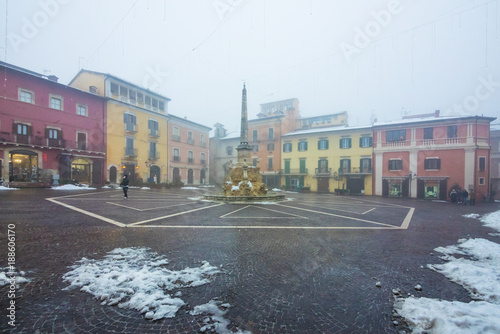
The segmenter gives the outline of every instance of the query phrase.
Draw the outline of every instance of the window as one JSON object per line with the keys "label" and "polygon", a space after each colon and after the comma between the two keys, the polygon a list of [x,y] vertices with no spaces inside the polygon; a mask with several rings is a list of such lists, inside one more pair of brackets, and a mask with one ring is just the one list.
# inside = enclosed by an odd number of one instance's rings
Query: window
{"label": "window", "polygon": [[129,99],[134,102],[136,101],[136,91],[132,90],[129,90]]}
{"label": "window", "polygon": [[486,163],[486,157],[479,157],[479,171],[485,171]]}
{"label": "window", "polygon": [[194,158],[193,151],[188,151],[188,163],[192,163],[194,162]]}
{"label": "window", "polygon": [[319,160],[318,161],[318,173],[327,173],[329,172],[328,167],[328,160],[323,158]]}
{"label": "window", "polygon": [[340,140],[340,148],[342,149],[346,149],[351,148],[351,142],[352,144],[351,138],[343,138],[341,139]]}
{"label": "window", "polygon": [[50,100],[50,107],[53,109],[62,110],[62,99],[57,97],[51,97]]}
{"label": "window", "polygon": [[200,135],[200,142],[202,146],[205,146],[206,144],[205,139],[205,135],[201,134],[203,135]]}
{"label": "window", "polygon": [[128,113],[125,113],[124,116],[124,122],[126,127],[126,131],[135,131],[136,125],[136,116]]}
{"label": "window", "polygon": [[176,161],[180,161],[180,155],[179,150],[178,148],[174,148],[173,151],[173,160]]}
{"label": "window", "polygon": [[47,142],[48,146],[53,147],[60,147],[61,145],[62,132],[60,130],[47,128],[46,130],[45,128],[45,137],[47,138]]}
{"label": "window", "polygon": [[180,141],[180,132],[179,128],[174,126],[173,129],[173,140],[176,141]]}
{"label": "window", "polygon": [[233,153],[233,147],[231,146],[227,146],[226,149],[227,155],[232,155]]}
{"label": "window", "polygon": [[303,151],[307,151],[307,142],[305,141],[301,141],[303,142],[299,142],[298,145],[298,151],[302,152]]}
{"label": "window", "polygon": [[401,159],[392,159],[394,160],[389,160],[389,166],[388,166],[390,171],[397,171],[402,170],[403,164]]}
{"label": "window", "polygon": [[252,145],[252,152],[258,152],[259,150],[259,145]]}
{"label": "window", "polygon": [[84,105],[77,104],[77,115],[86,116],[88,116],[88,110],[86,106]]}
{"label": "window", "polygon": [[274,149],[274,143],[268,143],[267,146],[267,150],[269,151],[273,151]]}
{"label": "window", "polygon": [[258,161],[258,159],[257,158],[253,158],[252,161],[253,166],[256,167],[257,167]]}
{"label": "window", "polygon": [[306,159],[299,159],[299,173],[304,174],[308,173],[307,172],[306,165]]}
{"label": "window", "polygon": [[290,163],[291,163],[290,159],[285,159],[284,162],[284,173],[286,174],[290,174]]}
{"label": "window", "polygon": [[157,142],[150,142],[149,155],[149,159],[155,159],[157,158],[156,143]]}
{"label": "window", "polygon": [[350,173],[351,163],[350,159],[341,159],[340,162],[340,173],[347,174],[345,173]]}
{"label": "window", "polygon": [[23,102],[32,103],[33,103],[33,95],[31,92],[24,90],[20,90],[19,93],[19,100]]}
{"label": "window", "polygon": [[163,101],[159,101],[159,109],[163,111],[165,111],[165,103]]}
{"label": "window", "polygon": [[194,144],[193,136],[193,132],[192,131],[188,131],[187,142],[190,144]]}
{"label": "window", "polygon": [[268,158],[268,171],[272,171],[273,169],[273,158]]}
{"label": "window", "polygon": [[361,137],[359,141],[359,147],[363,148],[372,147],[372,137]]}
{"label": "window", "polygon": [[283,152],[292,152],[292,143],[284,143],[283,146]]}
{"label": "window", "polygon": [[457,138],[457,126],[455,125],[453,126],[448,126],[447,129],[447,138]]}
{"label": "window", "polygon": [[16,134],[19,135],[28,135],[28,125],[22,124],[15,124],[15,127],[17,130]]}
{"label": "window", "polygon": [[148,124],[149,134],[152,136],[158,136],[159,134],[159,125],[157,121],[155,120],[150,120],[152,119],[148,120]]}
{"label": "window", "polygon": [[253,141],[257,141],[258,135],[258,134],[257,130],[253,130]]}
{"label": "window", "polygon": [[152,99],[152,104],[153,108],[158,108],[158,100],[156,99]]}
{"label": "window", "polygon": [[110,86],[111,94],[116,95],[118,95],[119,91],[119,86],[117,84],[113,83],[112,82]]}
{"label": "window", "polygon": [[128,98],[128,89],[122,86],[119,87],[119,92],[121,97]]}
{"label": "window", "polygon": [[479,185],[485,185],[485,178],[484,177],[480,177],[479,180]]}
{"label": "window", "polygon": [[328,149],[329,143],[330,142],[326,139],[323,139],[318,141],[318,150],[324,150]]}
{"label": "window", "polygon": [[386,142],[405,141],[406,139],[406,130],[394,130],[390,131],[386,131]]}
{"label": "window", "polygon": [[273,139],[274,137],[274,130],[273,128],[269,128],[268,131],[268,139]]}
{"label": "window", "polygon": [[30,142],[30,137],[32,130],[31,131],[31,126],[24,124],[17,123],[13,123],[13,133],[16,134],[16,142],[18,143],[25,144],[29,144]]}
{"label": "window", "polygon": [[150,107],[151,105],[151,97],[146,95],[145,98],[145,102],[146,106]]}
{"label": "window", "polygon": [[424,139],[427,140],[432,140],[433,138],[433,129],[432,127],[430,128],[424,128]]}
{"label": "window", "polygon": [[440,168],[440,159],[436,158],[426,158],[424,162],[424,168],[427,170],[439,170]]}
{"label": "window", "polygon": [[58,139],[58,133],[59,131],[55,129],[47,129],[48,131],[47,130],[48,138],[51,139]]}
{"label": "window", "polygon": [[369,158],[364,158],[360,159],[360,173],[371,173],[371,159]]}
{"label": "window", "polygon": [[207,163],[206,162],[205,157],[205,153],[201,153],[200,159],[200,163],[203,164]]}
{"label": "window", "polygon": [[77,148],[81,150],[86,150],[87,148],[87,135],[86,133],[78,132],[77,135]]}
{"label": "window", "polygon": [[137,93],[137,102],[141,104],[145,103],[144,102],[144,95],[141,93]]}

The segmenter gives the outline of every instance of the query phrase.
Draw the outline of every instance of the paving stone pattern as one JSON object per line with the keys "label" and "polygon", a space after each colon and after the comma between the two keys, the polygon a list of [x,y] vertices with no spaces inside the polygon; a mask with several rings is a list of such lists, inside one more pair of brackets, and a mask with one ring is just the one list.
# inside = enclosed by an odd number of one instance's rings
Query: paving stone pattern
{"label": "paving stone pattern", "polygon": [[[442,262],[433,251],[435,247],[455,244],[459,238],[478,237],[495,240],[477,219],[468,219],[461,216],[472,212],[481,214],[498,210],[498,204],[478,204],[474,207],[453,205],[449,203],[373,197],[347,197],[328,194],[286,194],[296,200],[285,204],[294,207],[306,203],[325,208],[323,212],[350,215],[330,208],[347,209],[360,210],[360,199],[394,206],[395,210],[374,209],[373,218],[398,227],[407,212],[398,206],[416,208],[408,229],[335,229],[331,230],[297,229],[249,229],[245,228],[213,229],[150,227],[119,227],[50,202],[44,198],[76,194],[45,189],[27,189],[0,193],[2,252],[6,253],[6,225],[16,224],[17,265],[31,281],[21,285],[17,293],[16,327],[12,329],[1,317],[2,333],[197,333],[203,325],[203,317],[188,314],[194,307],[215,298],[231,305],[224,317],[231,321],[230,330],[245,330],[255,333],[397,333],[408,329],[402,321],[393,317],[392,307],[394,299],[392,289],[398,288],[405,294],[469,302],[470,298],[465,290],[439,274],[425,268],[425,264]],[[138,311],[103,305],[86,292],[62,290],[69,285],[61,279],[71,265],[83,258],[102,259],[109,251],[120,247],[148,247],[170,260],[169,268],[176,270],[200,265],[202,260],[216,266],[222,266],[223,272],[215,276],[211,284],[184,290],[182,298],[188,305],[180,309],[175,318],[156,321],[146,320]],[[243,219],[228,219],[219,217],[243,206],[225,204],[216,208],[197,211],[154,224],[229,225],[254,223]],[[339,217],[324,215],[319,220],[313,213],[280,207],[279,210],[305,216],[310,219],[283,219],[283,224],[291,226],[295,223],[325,226],[338,223]],[[142,199],[163,197],[172,203],[188,202],[187,197],[197,196],[200,191],[173,190],[150,190]],[[132,213],[138,217],[162,216],[211,204],[194,200],[194,204]],[[71,204],[106,213],[101,202],[90,202],[85,194],[80,200],[72,199]],[[122,222],[133,222],[131,210],[116,208],[111,214]],[[139,192],[132,189],[126,205],[139,205]],[[0,289],[2,311],[8,306],[7,285]],[[254,224],[280,225],[280,219],[258,218]],[[0,267],[6,267],[6,256],[0,256]],[[413,288],[418,283],[424,287],[420,293]],[[267,209],[279,209],[268,204]]]}

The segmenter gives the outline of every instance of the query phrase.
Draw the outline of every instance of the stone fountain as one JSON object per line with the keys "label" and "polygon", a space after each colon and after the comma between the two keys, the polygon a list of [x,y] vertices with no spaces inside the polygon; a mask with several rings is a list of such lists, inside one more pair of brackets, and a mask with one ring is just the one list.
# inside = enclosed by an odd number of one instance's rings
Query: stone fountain
{"label": "stone fountain", "polygon": [[242,95],[241,128],[240,137],[240,143],[237,148],[238,154],[238,159],[235,165],[230,166],[225,182],[222,195],[204,195],[205,199],[227,202],[255,202],[280,201],[285,199],[285,195],[277,195],[267,194],[267,189],[264,183],[262,183],[262,178],[259,167],[248,166],[247,161],[250,161],[252,149],[248,143],[248,126],[247,103],[247,96],[245,84],[244,85]]}

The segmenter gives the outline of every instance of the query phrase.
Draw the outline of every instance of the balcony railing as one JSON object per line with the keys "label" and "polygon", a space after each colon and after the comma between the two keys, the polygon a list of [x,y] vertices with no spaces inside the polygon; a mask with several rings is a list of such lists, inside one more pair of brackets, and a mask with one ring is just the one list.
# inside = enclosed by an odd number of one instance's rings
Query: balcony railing
{"label": "balcony railing", "polygon": [[331,168],[316,168],[315,171],[315,175],[318,176],[330,176],[331,174]]}
{"label": "balcony railing", "polygon": [[137,125],[135,124],[128,123],[124,123],[125,128],[125,132],[132,133],[138,132],[137,131]]}
{"label": "balcony railing", "polygon": [[173,156],[173,161],[179,162],[180,160],[180,156]]}
{"label": "balcony railing", "polygon": [[188,163],[194,163],[194,158],[188,158]]}
{"label": "balcony railing", "polygon": [[202,159],[204,160],[200,160],[200,164],[204,165],[205,163],[206,165],[206,160]]}
{"label": "balcony railing", "polygon": [[410,141],[405,141],[401,140],[403,141],[396,141],[384,142],[382,143],[382,147],[401,147],[410,146]]}
{"label": "balcony railing", "polygon": [[306,168],[304,169],[283,169],[281,170],[281,174],[286,176],[287,175],[307,175],[308,173],[308,169]]}
{"label": "balcony railing", "polygon": [[81,150],[104,153],[106,151],[104,145],[100,143],[71,141],[64,139],[59,139],[47,138],[39,136],[33,136],[14,134],[6,132],[0,132],[0,142],[10,143],[18,145],[34,146],[56,148],[61,149],[67,151],[77,150]]}
{"label": "balcony railing", "polygon": [[160,137],[160,132],[157,130],[150,129],[149,136],[149,137],[153,137],[156,138]]}
{"label": "balcony railing", "polygon": [[172,135],[172,140],[178,142],[180,141],[180,136],[178,135]]}
{"label": "balcony railing", "polygon": [[155,160],[160,159],[160,152],[158,151],[149,151],[149,159],[151,160]]}
{"label": "balcony railing", "polygon": [[199,146],[202,147],[206,147],[206,142],[201,142]]}
{"label": "balcony railing", "polygon": [[356,167],[352,167],[350,168],[339,168],[338,173],[338,175],[342,175],[363,174],[368,175],[366,174],[371,174],[372,172],[371,168],[364,168]]}
{"label": "balcony railing", "polygon": [[187,143],[191,145],[194,145],[194,140],[192,139],[187,139]]}
{"label": "balcony railing", "polygon": [[135,148],[125,148],[125,157],[137,157],[138,153],[138,150]]}

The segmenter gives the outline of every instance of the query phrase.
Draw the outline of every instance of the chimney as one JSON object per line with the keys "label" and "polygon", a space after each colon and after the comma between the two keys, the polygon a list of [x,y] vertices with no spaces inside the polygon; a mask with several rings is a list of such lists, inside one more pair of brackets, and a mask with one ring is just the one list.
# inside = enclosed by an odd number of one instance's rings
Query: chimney
{"label": "chimney", "polygon": [[54,75],[50,75],[47,77],[50,81],[57,82],[58,82],[58,77]]}
{"label": "chimney", "polygon": [[435,110],[435,117],[438,118],[440,114],[440,110]]}
{"label": "chimney", "polygon": [[89,86],[89,92],[95,94],[97,94],[97,87],[95,86]]}

